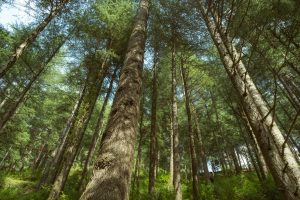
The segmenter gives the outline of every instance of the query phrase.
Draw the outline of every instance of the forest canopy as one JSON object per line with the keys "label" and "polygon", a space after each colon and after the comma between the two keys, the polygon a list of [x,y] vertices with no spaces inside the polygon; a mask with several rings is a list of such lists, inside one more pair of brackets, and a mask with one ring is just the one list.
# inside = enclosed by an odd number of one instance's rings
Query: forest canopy
{"label": "forest canopy", "polygon": [[67,0],[5,0],[0,2],[0,13],[21,8],[30,20],[16,19],[16,23],[8,24],[0,18],[0,200],[14,199],[29,200],[47,199],[52,200],[142,200],[146,199],[173,200],[300,200],[300,1],[295,0]]}

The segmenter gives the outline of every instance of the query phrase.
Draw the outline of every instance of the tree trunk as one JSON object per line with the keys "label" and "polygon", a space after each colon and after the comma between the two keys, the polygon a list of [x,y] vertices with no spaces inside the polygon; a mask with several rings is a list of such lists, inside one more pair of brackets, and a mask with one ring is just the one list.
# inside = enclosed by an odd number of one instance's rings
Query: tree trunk
{"label": "tree trunk", "polygon": [[33,170],[36,170],[40,164],[40,163],[42,160],[44,156],[46,151],[47,151],[48,145],[47,143],[46,143],[42,145],[38,154],[37,158],[35,159],[33,164],[32,167]]}
{"label": "tree trunk", "polygon": [[53,184],[57,175],[60,165],[61,165],[62,157],[66,147],[66,141],[70,128],[72,127],[75,120],[75,116],[77,116],[79,108],[82,102],[86,89],[86,85],[87,83],[85,82],[84,86],[80,93],[79,99],[77,101],[74,106],[71,114],[68,119],[65,127],[60,137],[60,141],[55,149],[51,154],[50,159],[49,157],[47,163],[46,167],[43,172],[39,183],[37,187],[38,191],[43,185],[48,184]]}
{"label": "tree trunk", "polygon": [[238,54],[232,44],[230,44],[222,38],[220,33],[208,16],[206,10],[203,5],[203,2],[198,2],[200,6],[200,10],[220,55],[225,68],[237,91],[242,101],[249,121],[254,130],[254,133],[271,172],[279,188],[283,190],[287,199],[292,200],[296,200],[300,199],[298,190],[300,185],[300,172],[298,164],[289,147],[286,143],[286,140],[283,136],[278,128],[266,105],[246,70]]}
{"label": "tree trunk", "polygon": [[21,103],[23,103],[26,99],[27,94],[34,82],[37,80],[44,70],[44,68],[41,68],[34,76],[26,86],[23,90],[20,96],[16,102],[10,105],[6,111],[4,113],[2,117],[1,115],[0,122],[0,131],[5,128],[6,123],[13,117]]}
{"label": "tree trunk", "polygon": [[180,200],[182,199],[181,180],[180,169],[180,165],[179,138],[178,123],[177,114],[177,110],[176,85],[177,84],[176,77],[176,57],[175,42],[173,38],[172,51],[172,101],[172,112],[173,132],[173,149],[174,155],[173,153],[174,159],[174,169],[173,182],[175,194],[175,200]]}
{"label": "tree trunk", "polygon": [[236,155],[234,147],[232,147],[229,149],[229,153],[232,159],[236,173],[236,174],[240,174],[241,170],[241,168],[239,164],[238,159]]}
{"label": "tree trunk", "polygon": [[58,15],[64,7],[70,0],[61,0],[60,4],[50,12],[50,13],[34,30],[16,49],[14,53],[10,57],[8,61],[5,65],[0,68],[0,78],[2,78],[7,72],[16,62],[19,58],[24,52],[26,48],[34,42],[38,36],[46,27],[51,21],[54,17]]}
{"label": "tree trunk", "polygon": [[200,129],[198,116],[196,111],[195,107],[191,101],[192,111],[192,119],[194,119],[194,122],[196,130],[196,137],[197,141],[199,144],[199,154],[201,158],[201,162],[203,167],[204,175],[207,182],[210,181],[210,176],[207,163],[207,159],[205,151],[205,147],[204,146],[202,134]]}
{"label": "tree trunk", "polygon": [[[135,167],[133,184],[132,189],[133,193],[136,193],[137,198],[139,198],[139,193],[140,193],[139,189],[140,183],[140,167],[142,156],[142,146],[144,138],[143,124],[144,116],[144,96],[143,94],[140,106],[141,111],[140,114],[139,132],[140,136],[138,144],[138,149],[136,161]],[[135,184],[136,186],[136,191],[135,188]],[[143,89],[142,90],[143,92]]]}
{"label": "tree trunk", "polygon": [[181,64],[181,73],[183,81],[184,90],[185,100],[185,105],[187,114],[188,122],[189,139],[190,145],[190,152],[192,168],[191,167],[192,171],[193,189],[193,199],[196,200],[200,199],[199,195],[198,182],[198,176],[197,172],[198,170],[196,152],[195,141],[193,128],[192,121],[190,101],[190,97],[188,81],[187,82],[188,77],[186,69],[183,66],[183,61]]}
{"label": "tree trunk", "polygon": [[150,142],[150,152],[149,159],[150,157],[149,168],[149,183],[148,190],[149,196],[155,197],[154,196],[153,194],[155,190],[155,180],[156,176],[155,175],[157,159],[157,150],[156,146],[157,142],[156,133],[156,117],[157,97],[157,72],[158,58],[158,54],[159,53],[155,52],[154,59],[153,70],[152,89],[152,99],[151,118],[151,123]]}
{"label": "tree trunk", "polygon": [[244,121],[245,126],[248,133],[249,137],[252,141],[253,147],[254,147],[257,159],[259,168],[262,176],[262,178],[264,181],[267,177],[268,173],[268,169],[263,155],[259,146],[256,138],[250,123],[247,118],[245,114],[242,113],[242,118]]}
{"label": "tree trunk", "polygon": [[4,162],[9,155],[10,151],[12,147],[11,145],[10,147],[7,151],[3,158],[2,159],[0,163],[0,168],[1,170],[3,163],[4,165]]}
{"label": "tree trunk", "polygon": [[33,75],[29,82],[23,90],[20,95],[20,96],[15,103],[11,104],[5,111],[3,115],[0,119],[0,131],[4,128],[6,124],[13,116],[16,112],[18,108],[26,99],[28,92],[31,88],[32,86],[35,82],[46,69],[47,65],[53,58],[58,52],[65,42],[67,40],[63,40],[51,53],[44,63],[40,64],[42,65],[38,67],[39,69],[37,73]]}
{"label": "tree trunk", "polygon": [[173,188],[174,171],[174,145],[173,141],[174,142],[173,125],[173,119],[171,118],[173,118],[171,115],[170,120],[170,163],[169,170],[170,174],[169,181],[168,185],[169,189]]}
{"label": "tree trunk", "polygon": [[140,109],[140,103],[142,79],[142,72],[144,53],[146,38],[146,32],[148,17],[149,4],[148,0],[141,0],[132,33],[130,37],[119,84],[112,107],[111,112],[106,131],[104,135],[100,149],[100,154],[94,166],[94,174],[81,198],[83,200],[87,199],[91,200],[95,199],[100,200],[108,199],[113,200],[129,200],[129,195],[130,181],[132,162],[134,158],[134,147]]}
{"label": "tree trunk", "polygon": [[[98,68],[94,66],[88,66],[88,70],[87,83],[86,93],[83,98],[82,103],[78,111],[78,113],[66,139],[66,145],[64,153],[63,153],[61,165],[56,177],[51,191],[49,195],[48,200],[55,200],[59,198],[60,194],[63,189],[73,163],[76,156],[80,147],[81,142],[92,113],[98,96],[100,92],[102,83],[107,72],[108,68],[108,58],[104,58],[100,67]],[[110,46],[110,42],[108,42],[109,47]],[[89,65],[89,61],[87,64]]]}
{"label": "tree trunk", "polygon": [[81,174],[81,178],[79,182],[78,187],[79,191],[82,191],[83,188],[84,190],[83,185],[85,188],[86,184],[85,185],[84,181],[87,177],[88,167],[93,156],[101,130],[103,126],[103,119],[107,104],[111,94],[113,86],[113,83],[115,79],[117,71],[118,68],[116,67],[114,71],[109,84],[109,88],[107,89],[107,93],[104,101],[97,121],[96,126],[92,139],[89,149],[87,157],[85,160],[83,167],[83,170]]}

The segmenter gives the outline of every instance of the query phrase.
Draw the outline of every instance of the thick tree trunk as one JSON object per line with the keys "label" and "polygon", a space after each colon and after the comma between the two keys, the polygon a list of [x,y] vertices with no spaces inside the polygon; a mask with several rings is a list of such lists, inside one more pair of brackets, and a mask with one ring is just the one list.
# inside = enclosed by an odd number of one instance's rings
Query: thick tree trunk
{"label": "thick tree trunk", "polygon": [[176,57],[175,42],[173,39],[172,52],[172,102],[172,112],[173,132],[173,149],[174,155],[173,153],[174,159],[174,169],[173,182],[175,194],[175,200],[181,200],[182,198],[181,179],[180,170],[180,166],[179,137],[178,123],[177,114],[177,106],[176,89],[177,85],[176,76]]}
{"label": "thick tree trunk", "polygon": [[146,32],[148,17],[149,4],[148,0],[141,0],[132,33],[130,37],[123,67],[121,74],[119,86],[116,93],[107,127],[100,149],[100,154],[94,166],[94,174],[87,187],[80,199],[85,200],[87,199],[92,200],[103,200],[107,199],[114,200],[129,200],[130,177],[131,175],[132,162],[134,158],[134,148],[136,133],[138,126],[138,121],[140,110],[140,103],[142,79],[142,72],[144,53],[146,38]]}
{"label": "thick tree trunk", "polygon": [[86,177],[88,172],[88,167],[92,158],[94,154],[99,136],[103,126],[103,119],[107,104],[111,94],[113,88],[113,84],[116,76],[117,70],[118,68],[116,67],[110,81],[109,86],[107,90],[107,94],[106,95],[97,121],[96,126],[92,139],[89,149],[88,154],[84,162],[83,169],[80,180],[78,184],[78,187],[81,192],[82,190],[86,185],[87,184],[83,181],[88,177]]}
{"label": "thick tree trunk", "polygon": [[198,171],[197,161],[196,152],[195,141],[195,137],[193,129],[192,120],[191,110],[190,101],[190,97],[188,81],[187,82],[188,77],[186,69],[183,66],[183,62],[181,65],[181,73],[183,81],[184,90],[185,100],[185,105],[187,114],[188,122],[189,139],[190,145],[190,153],[192,166],[192,170],[193,190],[193,199],[196,200],[200,199],[198,185],[198,175],[197,171]]}
{"label": "thick tree trunk", "polygon": [[61,0],[59,5],[51,11],[49,15],[42,21],[26,39],[17,47],[13,55],[11,55],[11,56],[6,64],[0,68],[0,78],[2,78],[7,72],[16,62],[19,58],[24,52],[26,48],[34,42],[38,36],[46,27],[51,21],[54,17],[58,15],[64,7],[70,0]]}
{"label": "thick tree trunk", "polygon": [[222,38],[220,33],[215,26],[207,14],[206,10],[203,5],[203,2],[198,2],[200,6],[200,10],[220,55],[225,68],[237,91],[243,103],[247,116],[258,142],[271,173],[273,176],[279,188],[283,190],[287,199],[294,200],[300,199],[299,195],[300,177],[300,172],[298,164],[289,147],[286,143],[286,140],[281,133],[277,126],[266,105],[246,70],[241,60],[239,55],[232,44]]}
{"label": "thick tree trunk", "polygon": [[156,136],[156,117],[157,97],[157,74],[158,56],[157,52],[155,52],[154,59],[153,70],[152,89],[152,99],[151,118],[151,123],[150,142],[150,152],[149,159],[150,157],[149,168],[149,181],[148,192],[150,196],[154,197],[153,193],[155,189],[156,167],[157,159],[157,154],[156,143],[157,145]]}

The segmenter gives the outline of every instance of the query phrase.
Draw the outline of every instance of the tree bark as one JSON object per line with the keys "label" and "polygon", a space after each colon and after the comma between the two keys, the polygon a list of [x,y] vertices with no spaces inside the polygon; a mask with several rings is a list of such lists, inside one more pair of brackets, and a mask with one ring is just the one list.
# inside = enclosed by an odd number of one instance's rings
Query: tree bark
{"label": "tree bark", "polygon": [[194,119],[195,129],[197,142],[199,143],[199,154],[201,158],[201,161],[204,173],[205,178],[207,182],[210,181],[210,176],[207,164],[207,159],[205,151],[204,142],[203,144],[203,139],[201,131],[199,124],[199,120],[195,107],[191,101],[191,105],[192,109],[191,112],[193,117],[191,118]]}
{"label": "tree bark", "polygon": [[107,88],[107,93],[104,100],[96,125],[96,126],[92,139],[89,149],[87,157],[85,160],[83,167],[83,171],[82,171],[80,180],[78,185],[79,191],[82,191],[83,187],[85,187],[86,183],[85,185],[84,181],[87,177],[88,167],[95,151],[98,139],[103,126],[103,121],[105,110],[113,88],[113,84],[116,77],[117,70],[118,68],[116,67],[111,78],[108,89]]}
{"label": "tree bark", "polygon": [[179,141],[178,121],[177,116],[177,106],[176,89],[177,85],[176,76],[176,56],[175,41],[173,38],[172,51],[172,79],[172,113],[173,133],[173,151],[174,161],[173,165],[174,169],[173,182],[175,194],[175,200],[181,200],[182,198],[181,180],[180,169],[180,162]]}
{"label": "tree bark", "polygon": [[[139,199],[139,193],[140,193],[139,189],[140,183],[140,168],[142,156],[142,147],[144,139],[143,123],[144,117],[144,98],[145,98],[143,94],[140,106],[141,111],[140,114],[139,132],[140,135],[138,145],[138,149],[136,161],[134,175],[133,185],[132,188],[134,194],[136,192],[136,195]],[[136,185],[136,189],[135,191],[135,184]],[[142,90],[143,92],[143,89]]]}
{"label": "tree bark", "polygon": [[130,37],[118,88],[116,93],[106,131],[105,131],[100,150],[100,154],[94,166],[94,174],[87,187],[80,199],[83,200],[87,199],[91,200],[95,199],[100,200],[110,199],[111,200],[129,200],[129,195],[130,181],[132,162],[134,158],[134,147],[140,109],[140,103],[142,79],[142,72],[144,53],[146,38],[146,31],[148,18],[149,2],[148,0],[141,0],[132,33]]}
{"label": "tree bark", "polygon": [[200,199],[198,185],[198,175],[197,170],[198,172],[197,159],[196,154],[195,139],[194,130],[193,132],[192,117],[191,112],[189,87],[187,79],[188,79],[188,77],[187,72],[183,65],[183,61],[181,64],[181,73],[183,81],[184,90],[185,100],[185,104],[188,121],[189,140],[190,144],[190,152],[192,168],[193,191],[193,199],[196,200]]}
{"label": "tree bark", "polygon": [[247,117],[255,131],[254,132],[260,147],[269,167],[270,171],[274,178],[279,188],[283,190],[287,199],[294,200],[299,199],[300,173],[299,166],[288,145],[286,145],[285,139],[278,128],[266,105],[245,68],[238,54],[232,44],[222,38],[219,30],[217,30],[214,24],[208,16],[205,8],[203,2],[198,2],[200,6],[200,10],[214,42],[218,50],[223,63],[226,70],[237,91],[245,109]]}
{"label": "tree bark", "polygon": [[170,120],[170,163],[169,170],[170,174],[169,181],[168,185],[169,189],[173,188],[174,171],[174,145],[173,141],[174,142],[173,125],[173,119],[171,118],[173,118],[171,115]]}
{"label": "tree bark", "polygon": [[151,121],[150,140],[150,152],[149,159],[150,157],[149,168],[149,183],[148,190],[149,196],[154,197],[153,192],[154,194],[155,188],[156,169],[157,157],[157,150],[156,146],[157,142],[156,133],[156,117],[157,97],[157,72],[158,58],[158,54],[159,53],[155,52],[154,59],[153,70],[152,89],[152,100],[151,117]]}
{"label": "tree bark", "polygon": [[5,65],[0,68],[0,78],[2,78],[7,72],[17,61],[22,54],[24,53],[25,49],[33,43],[41,32],[42,32],[51,21],[54,17],[58,15],[64,7],[70,0],[61,0],[59,5],[51,11],[49,15],[42,21],[26,39],[18,46],[13,54],[14,55],[11,55],[8,61]]}
{"label": "tree bark", "polygon": [[[65,150],[63,153],[61,164],[49,195],[48,200],[55,200],[59,198],[60,194],[63,189],[69,174],[72,165],[80,147],[81,142],[95,105],[96,101],[101,89],[101,86],[108,68],[108,58],[104,58],[100,67],[93,66],[93,61],[91,64],[87,59],[88,71],[86,87],[86,91],[74,122],[70,129],[66,139]],[[109,47],[111,45],[109,41],[108,43]]]}

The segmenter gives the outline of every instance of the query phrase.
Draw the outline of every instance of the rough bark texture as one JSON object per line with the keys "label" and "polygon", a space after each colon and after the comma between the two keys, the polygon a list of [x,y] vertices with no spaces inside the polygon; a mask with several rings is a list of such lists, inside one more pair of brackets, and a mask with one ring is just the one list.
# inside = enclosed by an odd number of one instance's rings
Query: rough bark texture
{"label": "rough bark texture", "polygon": [[185,100],[185,104],[187,115],[188,120],[188,124],[190,152],[192,166],[192,170],[193,190],[193,199],[196,200],[200,199],[198,185],[198,178],[197,169],[198,171],[196,152],[195,139],[195,135],[193,130],[192,119],[191,109],[190,102],[190,98],[189,87],[187,79],[187,72],[185,68],[183,66],[183,62],[181,66],[181,72],[183,81]]}
{"label": "rough bark texture", "polygon": [[132,33],[130,37],[118,88],[115,97],[104,138],[101,145],[99,158],[98,157],[94,167],[94,174],[81,198],[83,200],[87,199],[92,200],[104,200],[108,199],[113,200],[129,200],[130,177],[131,175],[132,162],[134,158],[134,147],[138,125],[138,121],[140,109],[140,103],[142,79],[142,72],[146,34],[148,16],[149,4],[148,0],[141,0]]}
{"label": "rough bark texture", "polygon": [[88,171],[88,167],[93,156],[95,151],[99,136],[103,126],[103,119],[107,104],[111,94],[113,86],[113,83],[115,79],[117,70],[118,68],[116,67],[114,72],[111,78],[103,104],[99,115],[98,118],[94,132],[91,143],[89,149],[88,154],[84,162],[83,170],[81,174],[81,178],[78,185],[79,190],[82,191],[83,187],[85,187],[86,183],[85,182]]}
{"label": "rough bark texture", "polygon": [[174,169],[173,182],[175,194],[175,200],[181,200],[182,198],[181,180],[180,169],[180,162],[179,141],[179,135],[177,113],[177,106],[176,89],[177,85],[176,76],[176,56],[175,45],[175,41],[173,41],[172,50],[172,92],[172,112],[173,132],[173,151],[174,161],[173,165]]}
{"label": "rough bark texture", "polygon": [[213,23],[209,17],[202,1],[197,3],[199,3],[200,10],[208,28],[212,38],[218,50],[225,68],[234,86],[237,91],[242,102],[248,119],[250,123],[268,166],[273,177],[279,188],[285,193],[286,199],[299,200],[300,172],[298,164],[288,145],[285,144],[285,139],[277,126],[266,105],[245,68],[240,58],[240,56],[236,51],[233,45],[229,43],[228,37],[224,40],[221,35],[220,32]]}
{"label": "rough bark texture", "polygon": [[2,78],[7,72],[16,62],[23,53],[27,47],[33,43],[38,36],[46,27],[51,21],[54,17],[58,15],[64,7],[70,0],[61,0],[60,4],[54,9],[50,12],[50,13],[34,30],[16,49],[13,55],[11,56],[6,64],[0,68],[0,78]]}
{"label": "rough bark texture", "polygon": [[154,193],[155,188],[156,169],[157,158],[157,154],[156,143],[157,145],[156,136],[156,117],[157,97],[157,68],[158,62],[157,57],[157,53],[155,53],[155,55],[153,67],[153,71],[152,88],[152,99],[151,118],[151,123],[150,142],[150,154],[149,159],[150,157],[149,168],[149,183],[148,192],[150,195]]}

